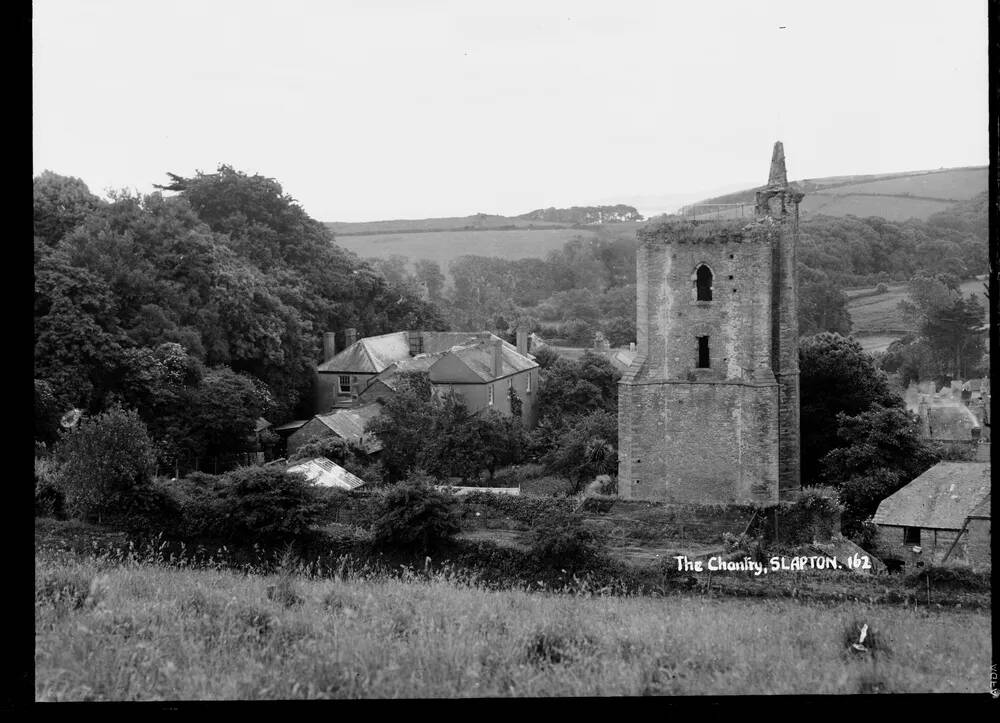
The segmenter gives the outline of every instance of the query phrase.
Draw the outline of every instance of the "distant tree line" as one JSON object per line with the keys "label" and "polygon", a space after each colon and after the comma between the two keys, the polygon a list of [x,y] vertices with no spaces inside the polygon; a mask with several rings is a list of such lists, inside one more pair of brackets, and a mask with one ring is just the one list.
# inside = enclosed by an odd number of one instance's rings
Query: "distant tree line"
{"label": "distant tree line", "polygon": [[[449,264],[450,285],[438,263],[419,259],[411,270],[409,257],[398,255],[370,262],[393,283],[423,294],[438,304],[453,328],[489,328],[499,333],[508,333],[512,318],[530,319],[532,330],[576,346],[589,346],[598,330],[616,347],[635,340],[635,258],[637,243],[633,230],[600,225],[592,236],[573,238],[543,258],[507,259],[468,255],[458,257]],[[891,222],[881,218],[811,216],[801,221],[799,256],[799,333],[809,335],[826,331],[849,334],[852,328],[844,288],[908,282],[914,276],[944,274],[959,280],[985,273],[988,233],[986,193],[928,217],[926,221]]]}

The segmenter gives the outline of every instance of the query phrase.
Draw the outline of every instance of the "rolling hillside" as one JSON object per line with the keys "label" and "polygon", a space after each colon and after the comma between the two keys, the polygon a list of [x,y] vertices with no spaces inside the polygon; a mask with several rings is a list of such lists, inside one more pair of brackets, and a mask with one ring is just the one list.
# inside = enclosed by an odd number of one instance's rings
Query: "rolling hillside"
{"label": "rolling hillside", "polygon": [[[861,289],[849,290],[845,292],[849,298],[848,309],[852,322],[852,334],[868,352],[884,351],[892,341],[902,337],[909,329],[898,308],[899,302],[905,299],[907,294],[907,284],[890,285],[884,294],[873,294],[874,289]],[[963,296],[974,294],[987,309],[988,307],[984,294],[985,279],[964,281],[959,288]]]}
{"label": "rolling hillside", "polygon": [[[987,190],[988,168],[984,166],[891,174],[830,177],[792,181],[806,195],[799,209],[803,215],[818,214],[833,216],[855,215],[860,217],[879,216],[891,221],[901,221],[912,218],[923,220],[957,202],[967,200]],[[705,200],[682,208],[679,213],[696,217],[727,217],[751,214],[753,209],[734,207],[733,204],[752,204],[758,189],[754,188]]]}

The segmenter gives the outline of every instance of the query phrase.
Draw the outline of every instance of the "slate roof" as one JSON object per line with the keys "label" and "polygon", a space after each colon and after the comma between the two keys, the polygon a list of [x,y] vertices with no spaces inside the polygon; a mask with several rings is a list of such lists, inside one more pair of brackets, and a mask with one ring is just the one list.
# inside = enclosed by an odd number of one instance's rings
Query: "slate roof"
{"label": "slate roof", "polygon": [[306,480],[313,484],[325,487],[335,487],[348,490],[354,489],[366,483],[364,481],[328,459],[324,457],[319,457],[288,467],[287,471],[305,474]]}
{"label": "slate roof", "polygon": [[443,352],[435,354],[423,354],[394,363],[369,381],[369,385],[379,380],[391,389],[396,390],[399,377],[402,372],[425,372],[443,356]]}
{"label": "slate roof", "polygon": [[379,373],[394,362],[409,357],[408,332],[403,331],[360,339],[317,367],[319,372],[370,373]]}
{"label": "slate roof", "polygon": [[978,462],[940,462],[880,503],[873,520],[876,524],[941,529],[960,529],[969,515],[990,493],[990,464]]}
{"label": "slate roof", "polygon": [[519,354],[514,346],[504,342],[501,357],[501,369],[498,375],[493,375],[493,344],[489,341],[485,341],[475,344],[451,349],[450,353],[457,357],[472,371],[485,382],[505,377],[518,372],[534,368],[539,366],[534,360]]}
{"label": "slate roof", "polygon": [[[317,367],[318,372],[367,373],[378,374],[394,363],[410,359],[409,332],[401,331],[360,339]],[[438,354],[456,346],[472,343],[478,341],[499,339],[494,335],[486,331],[471,332],[465,331],[447,332],[423,331],[419,333],[422,340],[422,354]],[[515,347],[504,341],[505,348],[517,351]]]}
{"label": "slate roof", "polygon": [[365,425],[381,413],[383,407],[377,402],[373,402],[354,408],[339,409],[326,414],[316,415],[316,419],[333,431],[336,435],[347,441],[362,445],[367,453],[371,453],[383,449],[383,444],[375,437],[365,433]]}
{"label": "slate roof", "polygon": [[991,519],[991,506],[990,493],[987,493],[986,497],[970,512],[969,517],[974,518],[980,518]]}

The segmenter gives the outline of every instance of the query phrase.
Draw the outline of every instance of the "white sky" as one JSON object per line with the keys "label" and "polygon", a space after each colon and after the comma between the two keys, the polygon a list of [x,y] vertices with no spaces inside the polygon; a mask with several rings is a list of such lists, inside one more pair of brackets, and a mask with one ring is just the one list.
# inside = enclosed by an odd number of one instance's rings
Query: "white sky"
{"label": "white sky", "polygon": [[81,177],[95,193],[126,186],[146,193],[172,173],[212,172],[221,163],[275,178],[316,219],[350,221],[498,213],[513,215],[541,207],[624,202],[648,214],[717,192],[764,184],[773,140],[784,141],[790,179],[849,174],[988,164],[987,8],[985,0],[698,1],[502,1],[181,0],[37,0],[34,4],[34,169]]}

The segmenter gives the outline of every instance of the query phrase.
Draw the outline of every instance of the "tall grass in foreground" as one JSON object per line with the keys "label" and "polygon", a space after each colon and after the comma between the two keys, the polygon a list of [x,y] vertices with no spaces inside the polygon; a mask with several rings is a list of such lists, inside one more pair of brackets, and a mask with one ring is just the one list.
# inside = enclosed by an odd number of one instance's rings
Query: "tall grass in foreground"
{"label": "tall grass in foreground", "polygon": [[[987,691],[990,668],[990,622],[988,613],[881,608],[852,603],[818,607],[789,601],[754,601],[684,597],[636,598],[487,591],[451,572],[391,579],[378,575],[316,579],[294,574],[292,564],[272,575],[243,575],[222,570],[168,568],[131,561],[36,555],[36,699],[43,700],[261,699],[266,698],[621,695]],[[870,624],[888,655],[853,654],[845,645],[860,621]]]}

